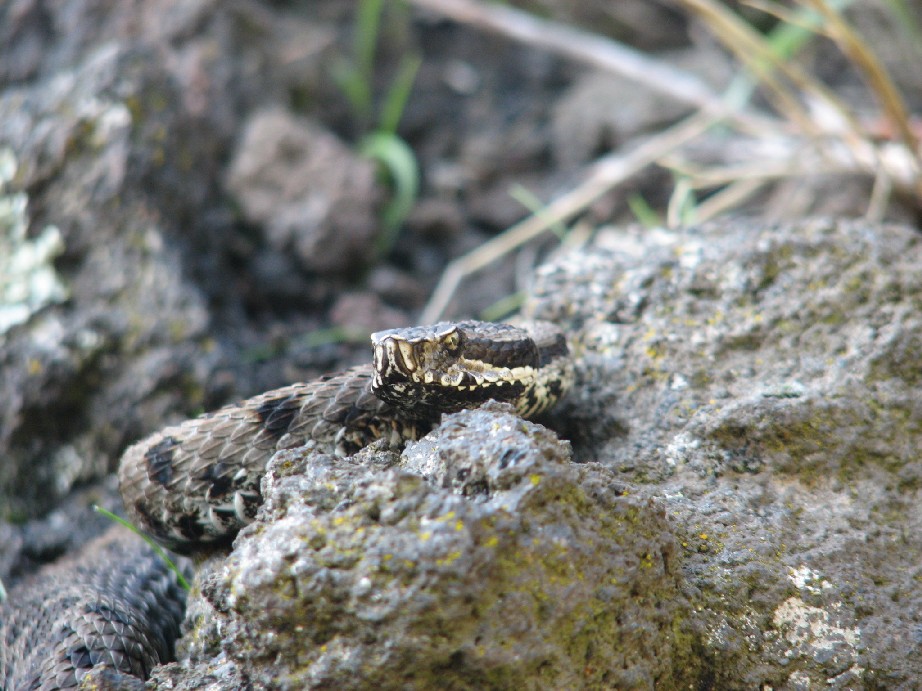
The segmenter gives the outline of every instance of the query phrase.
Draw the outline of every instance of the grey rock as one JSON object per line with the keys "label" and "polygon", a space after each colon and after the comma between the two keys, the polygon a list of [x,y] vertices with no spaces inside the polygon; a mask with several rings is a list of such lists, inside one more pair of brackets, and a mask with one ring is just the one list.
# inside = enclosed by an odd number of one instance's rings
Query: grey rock
{"label": "grey rock", "polygon": [[[554,157],[559,165],[570,168],[588,163],[601,152],[612,150],[642,133],[656,131],[669,125],[691,109],[690,105],[637,82],[609,71],[597,70],[581,74],[555,103],[551,115],[552,146]],[[733,75],[733,68],[723,53],[700,44],[693,47],[658,55],[658,59],[677,65],[703,79],[717,91],[725,89]]]}
{"label": "grey rock", "polygon": [[[909,228],[815,219],[785,226],[731,223],[677,231],[600,231],[590,246],[563,254],[540,272],[525,312],[571,325],[580,378],[572,395],[550,422],[573,443],[573,453],[544,428],[516,419],[499,405],[446,417],[441,427],[399,456],[371,449],[345,461],[290,452],[276,456],[263,489],[268,500],[262,515],[203,581],[198,618],[189,619],[191,645],[183,663],[193,671],[184,679],[243,678],[271,688],[453,685],[502,688],[707,685],[718,688],[911,687],[919,677],[920,545],[918,364],[921,239]],[[549,545],[566,546],[562,561],[549,559]]]}
{"label": "grey rock", "polygon": [[922,611],[922,594],[918,586],[922,549],[922,466],[917,451],[922,441],[922,402],[918,390],[922,358],[922,319],[920,314],[922,238],[911,228],[819,219],[783,226],[736,221],[678,232],[627,230],[599,232],[591,246],[563,255],[540,272],[527,313],[571,324],[578,351],[579,382],[565,410],[563,431],[573,442],[577,460],[596,460],[619,473],[620,481],[645,487],[664,502],[683,548],[684,591],[697,611],[684,628],[699,641],[699,662],[713,685],[720,688],[911,687],[922,675],[916,630]]}
{"label": "grey rock", "polygon": [[[66,304],[45,306],[6,333],[0,351],[0,453],[5,458],[0,470],[0,519],[32,517],[60,501],[75,485],[101,477],[113,468],[120,449],[142,427],[162,424],[163,410],[185,408],[179,385],[189,394],[201,389],[207,361],[196,354],[195,340],[203,335],[207,317],[202,294],[184,278],[177,248],[166,241],[169,224],[160,223],[143,195],[136,190],[134,177],[144,173],[136,158],[139,134],[129,107],[132,98],[140,99],[153,69],[139,59],[144,51],[125,51],[110,42],[89,53],[82,61],[46,80],[0,93],[0,145],[13,149],[20,164],[12,183],[22,189],[41,186],[41,194],[29,197],[29,210],[59,227],[65,268],[58,273],[70,297]],[[157,117],[178,126],[183,117],[176,111],[161,111]],[[145,413],[158,413],[157,423],[144,421]]]}
{"label": "grey rock", "polygon": [[[12,249],[37,254],[27,275],[11,280],[6,253],[0,263],[0,332],[0,503],[0,522],[28,520],[56,507],[72,489],[110,473],[127,444],[171,421],[281,383],[260,372],[241,373],[242,349],[264,344],[265,325],[242,325],[246,302],[328,299],[335,281],[313,282],[288,270],[293,264],[278,252],[255,252],[240,231],[221,184],[232,145],[253,105],[300,88],[309,90],[309,75],[326,72],[319,57],[333,41],[330,26],[268,12],[261,3],[245,1],[226,12],[213,0],[100,3],[25,0],[0,5],[0,150],[12,150],[19,165],[3,195],[17,200]],[[286,268],[285,291],[272,291],[264,267]],[[0,542],[0,565],[19,561],[14,541]],[[31,284],[41,287],[15,299],[5,296]],[[280,53],[300,58],[279,69]],[[289,326],[299,333],[304,323]]]}
{"label": "grey rock", "polygon": [[688,614],[678,593],[676,547],[660,504],[625,489],[611,472],[596,465],[569,464],[569,445],[541,426],[520,420],[507,405],[489,404],[481,409],[447,416],[441,427],[397,457],[371,448],[349,460],[292,451],[275,455],[263,487],[267,500],[256,523],[241,532],[232,554],[209,576],[203,589],[211,611],[192,622],[190,640],[221,639],[221,653],[194,648],[186,661],[196,669],[226,668],[264,688],[431,688],[437,685],[486,688],[568,688],[603,685],[622,687],[677,683],[672,626]]}
{"label": "grey rock", "polygon": [[374,164],[353,154],[336,136],[318,124],[276,108],[254,113],[247,124],[227,177],[227,186],[236,197],[247,220],[264,228],[268,242],[280,253],[294,253],[305,268],[326,273],[341,272],[369,258],[369,248],[379,227],[376,206],[382,194],[376,184]]}
{"label": "grey rock", "polygon": [[[189,611],[181,662],[156,669],[151,687],[228,689],[264,685],[570,687],[912,688],[922,676],[920,401],[920,237],[912,229],[820,220],[780,226],[741,221],[683,231],[599,231],[590,246],[558,256],[540,276],[525,311],[570,326],[578,358],[580,384],[550,421],[572,452],[541,428],[514,420],[499,408],[460,415],[400,457],[374,448],[349,461],[291,453],[277,458],[266,481],[264,516],[240,538],[236,552],[203,566]],[[344,283],[312,281],[311,271],[328,271],[304,250],[317,237],[292,205],[287,218],[256,207],[254,241],[236,229],[221,188],[227,156],[253,107],[300,98],[324,104],[308,83],[328,67],[312,58],[334,35],[319,21],[314,41],[299,22],[247,1],[226,12],[213,0],[103,3],[19,1],[0,5],[0,145],[12,148],[21,164],[11,189],[28,195],[31,237],[55,225],[64,249],[53,265],[70,298],[60,305],[51,300],[10,331],[0,353],[0,501],[4,518],[46,515],[25,526],[0,523],[0,575],[13,587],[24,571],[78,543],[67,523],[89,527],[87,504],[112,501],[112,487],[75,494],[70,489],[105,474],[128,441],[205,405],[223,342],[204,335],[218,319],[207,299],[218,295],[233,315],[248,305],[328,304]],[[550,149],[573,164],[635,123],[587,116],[578,106],[599,96],[589,81],[556,110],[553,146],[541,130],[523,124],[499,150],[484,137],[459,150],[453,118],[444,117],[442,151],[465,150],[470,171],[499,190]],[[448,207],[416,222],[428,241],[461,224]],[[415,260],[434,272],[442,255],[423,248]],[[366,234],[364,197],[358,228]]]}

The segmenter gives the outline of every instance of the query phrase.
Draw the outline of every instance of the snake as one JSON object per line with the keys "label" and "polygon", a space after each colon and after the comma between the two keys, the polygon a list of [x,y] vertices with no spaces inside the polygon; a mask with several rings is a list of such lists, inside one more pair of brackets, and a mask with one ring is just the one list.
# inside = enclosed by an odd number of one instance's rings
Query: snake
{"label": "snake", "polygon": [[[129,520],[163,546],[180,554],[200,554],[228,548],[241,528],[255,520],[262,498],[259,484],[274,453],[289,448],[346,457],[376,442],[395,449],[432,431],[444,414],[478,406],[491,399],[511,403],[521,417],[538,418],[566,394],[573,382],[573,365],[565,335],[553,324],[535,321],[519,325],[476,321],[460,321],[379,331],[371,335],[374,361],[303,383],[288,385],[162,429],[125,450],[118,467],[119,487]],[[104,536],[102,545],[81,561],[58,565],[14,591],[0,609],[0,680],[5,690],[74,688],[94,666],[102,665],[134,679],[145,679],[154,666],[171,658],[185,600],[167,570],[148,547],[144,557],[128,556]]]}

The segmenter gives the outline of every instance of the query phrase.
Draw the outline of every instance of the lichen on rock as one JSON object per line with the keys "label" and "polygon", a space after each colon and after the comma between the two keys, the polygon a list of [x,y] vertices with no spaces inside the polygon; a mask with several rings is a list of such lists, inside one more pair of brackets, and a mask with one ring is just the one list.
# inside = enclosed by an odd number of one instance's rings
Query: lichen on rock
{"label": "lichen on rock", "polygon": [[[577,460],[596,459],[619,472],[620,480],[652,492],[664,501],[683,549],[683,590],[697,612],[680,628],[699,642],[696,657],[709,686],[721,688],[801,688],[912,687],[922,674],[918,653],[922,599],[918,585],[922,547],[922,468],[917,451],[922,441],[922,404],[918,384],[922,371],[922,238],[916,229],[848,220],[809,219],[787,225],[735,220],[676,230],[604,229],[588,245],[562,254],[540,271],[526,313],[568,324],[577,347],[577,384],[564,412]],[[790,574],[814,573],[824,587],[817,588]]]}
{"label": "lichen on rock", "polygon": [[[442,685],[483,688],[554,688],[650,686],[674,681],[672,627],[684,611],[675,580],[678,564],[674,541],[659,504],[626,491],[613,474],[595,465],[577,466],[569,463],[569,445],[541,426],[520,420],[508,405],[488,404],[485,408],[449,415],[439,429],[407,449],[398,462],[386,452],[370,450],[346,460],[294,451],[278,452],[269,466],[266,503],[257,523],[242,532],[234,551],[212,578],[206,595],[213,611],[198,620],[192,638],[209,636],[203,629],[222,630],[225,654],[245,677],[268,688],[431,688]],[[204,667],[215,666],[213,658],[189,661]]]}
{"label": "lichen on rock", "polygon": [[69,293],[54,268],[52,260],[63,251],[63,242],[60,231],[53,225],[46,226],[36,237],[28,237],[29,218],[27,213],[28,197],[25,193],[8,191],[7,187],[15,176],[17,164],[14,153],[9,149],[3,147],[0,151],[0,342],[12,327],[25,323],[32,315],[45,306],[64,301]]}

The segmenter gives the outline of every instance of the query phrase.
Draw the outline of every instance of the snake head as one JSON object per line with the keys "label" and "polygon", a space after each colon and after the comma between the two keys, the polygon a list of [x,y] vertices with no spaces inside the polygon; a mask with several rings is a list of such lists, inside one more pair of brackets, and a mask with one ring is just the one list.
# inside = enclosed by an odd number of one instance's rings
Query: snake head
{"label": "snake head", "polygon": [[475,407],[490,399],[516,403],[529,390],[535,386],[541,361],[538,347],[527,331],[507,324],[468,321],[459,323],[444,322],[433,325],[383,331],[372,334],[374,353],[374,367],[373,390],[376,396],[416,418],[436,419],[440,413]]}

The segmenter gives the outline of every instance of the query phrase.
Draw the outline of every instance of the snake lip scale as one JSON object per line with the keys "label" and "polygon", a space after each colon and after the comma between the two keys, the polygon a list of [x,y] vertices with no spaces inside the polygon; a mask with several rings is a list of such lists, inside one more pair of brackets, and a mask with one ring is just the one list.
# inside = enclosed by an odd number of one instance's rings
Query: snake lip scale
{"label": "snake lip scale", "polygon": [[[444,413],[477,406],[491,399],[512,403],[523,418],[542,414],[564,396],[574,377],[566,339],[558,328],[544,321],[515,325],[463,320],[372,333],[373,363],[270,391],[157,432],[125,450],[118,470],[120,489],[129,518],[161,544],[179,553],[205,552],[229,544],[242,526],[252,521],[262,500],[259,484],[269,460],[277,450],[305,447],[307,451],[346,456],[381,438],[394,448],[428,433]],[[182,606],[176,589],[165,584],[163,568],[154,563],[139,571],[136,564],[112,564],[111,545],[105,561],[91,562],[93,568],[124,572],[131,587],[117,596],[107,592],[109,578],[99,579],[100,585],[80,591],[84,603],[41,612],[42,627],[29,627],[29,612],[15,610],[14,597],[0,608],[0,681],[6,689],[72,688],[97,660],[107,660],[119,672],[144,677],[174,642],[162,638],[166,629],[175,637]],[[49,650],[48,633],[61,642],[51,650],[62,661],[49,673],[27,653],[33,647]],[[171,614],[168,622],[146,603],[138,610],[137,594],[147,591]],[[33,609],[54,599],[32,591],[27,599]],[[135,641],[150,638],[153,630],[159,647],[139,648]],[[110,650],[132,649],[131,665],[124,654],[110,655]],[[47,582],[61,584],[60,574]]]}

